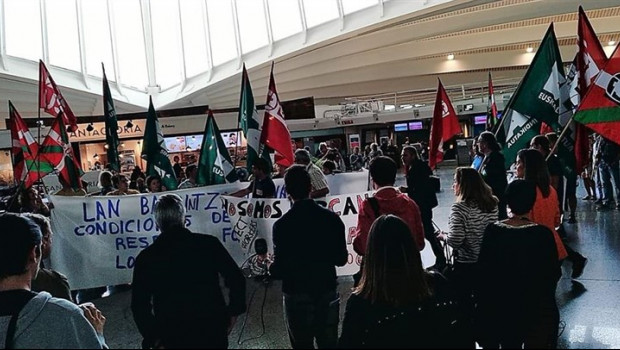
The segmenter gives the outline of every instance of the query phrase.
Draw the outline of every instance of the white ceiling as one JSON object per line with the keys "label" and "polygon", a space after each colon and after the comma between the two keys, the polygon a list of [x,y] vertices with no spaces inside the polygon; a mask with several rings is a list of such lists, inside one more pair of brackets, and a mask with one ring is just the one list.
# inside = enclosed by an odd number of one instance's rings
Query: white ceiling
{"label": "white ceiling", "polygon": [[[179,108],[209,104],[213,110],[238,106],[240,83],[240,63],[246,61],[257,105],[265,100],[271,59],[275,61],[275,77],[281,100],[313,96],[316,104],[337,104],[353,96],[384,97],[389,104],[391,93],[407,91],[396,103],[428,103],[432,101],[439,76],[454,99],[479,95],[486,86],[487,71],[492,70],[497,92],[502,89],[510,90],[518,83],[534,54],[524,51],[529,46],[537,47],[551,21],[555,23],[555,29],[564,61],[571,61],[576,51],[577,11],[581,1],[565,0],[511,0],[497,1],[475,0],[438,1],[426,0],[392,0],[308,30],[214,68],[205,74],[186,80],[184,86],[160,92],[152,91],[157,109]],[[7,100],[12,100],[23,117],[37,116],[38,80],[37,63],[10,57],[0,57],[0,127],[8,116]],[[74,74],[67,70],[47,66],[77,116],[102,115],[101,79]],[[620,39],[620,1],[587,0],[583,5],[603,45]],[[113,84],[113,93],[118,114],[144,111],[148,102],[148,91],[136,91],[120,88]],[[456,56],[451,62],[445,58],[450,52]],[[408,9],[418,9],[413,12],[402,12]]]}

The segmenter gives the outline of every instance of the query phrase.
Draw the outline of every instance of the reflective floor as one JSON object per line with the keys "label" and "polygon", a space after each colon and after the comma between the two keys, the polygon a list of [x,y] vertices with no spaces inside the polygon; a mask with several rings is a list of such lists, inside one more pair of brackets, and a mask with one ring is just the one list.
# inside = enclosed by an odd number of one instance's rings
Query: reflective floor
{"label": "reflective floor", "polygon": [[[558,285],[557,298],[560,307],[561,321],[559,348],[620,348],[620,211],[616,210],[597,212],[592,201],[578,200],[577,224],[565,224],[572,248],[587,256],[589,260],[582,277],[574,281],[570,279],[571,267],[568,261],[563,268],[563,277]],[[243,317],[239,318],[235,327],[229,338],[231,348],[291,348],[282,318],[282,302],[280,285],[277,281],[267,287],[253,282],[248,282],[248,301],[255,290],[256,292],[248,313],[248,321],[241,335]],[[123,292],[106,298],[96,300],[95,304],[101,308],[107,318],[105,334],[108,345],[112,348],[140,348],[141,338],[133,321],[129,305],[131,292]],[[447,229],[447,219],[450,207],[455,199],[451,190],[454,167],[447,167],[439,170],[439,174],[442,180],[442,191],[439,196],[440,205],[434,211],[435,222],[443,229]],[[352,277],[339,278],[339,289],[342,297],[341,314],[352,287]],[[581,186],[578,190],[578,198],[586,196]],[[400,176],[397,185],[404,184],[404,179]],[[188,285],[183,287],[191,288],[191,280]],[[242,344],[238,344],[240,333]]]}

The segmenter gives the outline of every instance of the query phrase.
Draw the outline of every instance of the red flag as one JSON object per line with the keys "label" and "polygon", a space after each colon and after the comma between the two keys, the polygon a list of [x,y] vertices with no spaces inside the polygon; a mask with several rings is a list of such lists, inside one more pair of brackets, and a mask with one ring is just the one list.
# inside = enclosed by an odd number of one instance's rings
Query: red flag
{"label": "red flag", "polygon": [[74,189],[82,188],[81,176],[84,174],[81,167],[75,156],[64,125],[64,119],[60,114],[54,122],[49,132],[40,147],[40,157],[42,163],[46,161],[58,171],[59,175],[59,180],[68,184]]}
{"label": "red flag", "polygon": [[10,127],[12,142],[12,160],[14,172],[14,178],[16,182],[24,182],[24,188],[29,188],[33,183],[39,179],[38,168],[34,162],[36,158],[38,150],[38,145],[32,136],[27,126],[11,102],[9,100]]}
{"label": "red flag", "polygon": [[291,166],[294,162],[293,148],[292,150],[290,133],[285,122],[285,117],[277,93],[273,72],[273,62],[272,64],[267,101],[265,108],[265,112],[261,137],[261,142],[271,149],[275,150],[275,163],[285,167]]}
{"label": "red flag", "polygon": [[489,72],[488,81],[488,95],[489,93],[488,100],[487,113],[486,130],[489,131],[493,130],[498,123],[498,113],[494,95],[494,90],[492,82],[491,72]]}
{"label": "red flag", "polygon": [[435,169],[437,163],[443,160],[443,143],[462,132],[459,124],[457,115],[443,86],[439,79],[439,83],[434,110],[430,135],[429,165],[431,169]]}
{"label": "red flag", "polygon": [[[602,46],[595,33],[581,5],[579,9],[578,34],[578,52],[576,56],[576,65],[578,77],[578,85],[579,99],[583,100],[588,89],[594,79],[607,62],[607,58]],[[590,162],[589,155],[589,142],[588,137],[589,133],[585,126],[580,123],[576,123],[575,128],[575,147],[576,169],[580,171]]]}
{"label": "red flag", "polygon": [[64,120],[64,124],[69,125],[70,131],[74,131],[77,130],[77,119],[70,108],[68,104],[58,89],[56,84],[44,64],[40,59],[40,64],[39,71],[40,75],[39,80],[39,108],[43,108],[45,112],[55,117],[62,113]]}

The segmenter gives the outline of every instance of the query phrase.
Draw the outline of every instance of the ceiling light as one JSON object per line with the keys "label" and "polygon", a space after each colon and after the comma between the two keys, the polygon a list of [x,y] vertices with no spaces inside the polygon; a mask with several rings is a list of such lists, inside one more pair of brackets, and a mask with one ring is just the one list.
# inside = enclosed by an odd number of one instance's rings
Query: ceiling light
{"label": "ceiling light", "polygon": [[455,57],[454,54],[449,54],[447,57],[448,60],[454,60]]}
{"label": "ceiling light", "polygon": [[133,126],[132,120],[130,120],[126,123],[125,128],[132,128]]}
{"label": "ceiling light", "polygon": [[93,123],[91,123],[86,127],[86,131],[91,132],[94,130]]}
{"label": "ceiling light", "polygon": [[616,41],[612,40],[611,40],[608,42],[608,46],[614,46],[616,43]]}
{"label": "ceiling light", "polygon": [[120,144],[120,147],[124,148],[125,146],[124,142]]}
{"label": "ceiling light", "polygon": [[532,53],[534,51],[533,47],[530,46],[526,48],[526,50],[528,53]]}
{"label": "ceiling light", "polygon": [[108,144],[105,144],[104,147],[106,150],[109,148]]}

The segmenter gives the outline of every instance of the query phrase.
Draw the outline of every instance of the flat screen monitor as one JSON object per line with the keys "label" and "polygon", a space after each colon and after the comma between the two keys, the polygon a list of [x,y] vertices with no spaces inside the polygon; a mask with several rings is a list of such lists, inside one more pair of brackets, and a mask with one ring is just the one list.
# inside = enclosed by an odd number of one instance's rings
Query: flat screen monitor
{"label": "flat screen monitor", "polygon": [[409,130],[422,130],[423,128],[423,123],[420,121],[416,122],[409,122],[408,125]]}
{"label": "flat screen monitor", "polygon": [[475,116],[474,119],[474,124],[477,125],[486,124],[487,116],[485,115],[481,115],[479,116]]}
{"label": "flat screen monitor", "polygon": [[179,136],[175,137],[168,137],[164,138],[166,148],[170,153],[179,152],[184,152],[186,149],[186,143],[185,136]]}
{"label": "flat screen monitor", "polygon": [[401,123],[397,124],[394,124],[394,131],[396,132],[407,131],[407,123]]}
{"label": "flat screen monitor", "polygon": [[201,148],[203,139],[203,135],[194,135],[190,136],[186,136],[186,145],[192,150],[197,150]]}

